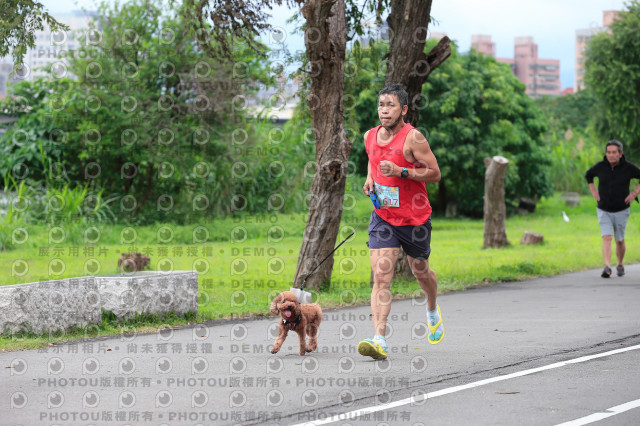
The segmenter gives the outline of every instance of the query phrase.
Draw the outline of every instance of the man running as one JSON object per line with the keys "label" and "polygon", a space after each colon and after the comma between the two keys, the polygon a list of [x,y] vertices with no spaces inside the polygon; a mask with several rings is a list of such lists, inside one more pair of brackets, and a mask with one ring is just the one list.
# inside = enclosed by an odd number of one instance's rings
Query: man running
{"label": "man running", "polygon": [[436,303],[437,289],[437,276],[429,266],[431,231],[431,207],[428,199],[425,182],[439,182],[441,175],[437,161],[425,137],[410,124],[403,122],[408,109],[408,94],[400,84],[391,84],[379,91],[378,114],[381,125],[366,132],[364,138],[368,159],[368,174],[362,191],[368,196],[371,191],[376,194],[381,205],[372,212],[369,227],[369,240],[370,258],[374,281],[371,298],[374,333],[373,339],[365,339],[358,344],[358,353],[377,359],[387,357],[386,326],[392,300],[390,288],[395,266],[401,247],[406,252],[411,269],[427,299],[427,324],[429,329],[428,340],[430,344],[438,344],[445,337],[440,308]]}

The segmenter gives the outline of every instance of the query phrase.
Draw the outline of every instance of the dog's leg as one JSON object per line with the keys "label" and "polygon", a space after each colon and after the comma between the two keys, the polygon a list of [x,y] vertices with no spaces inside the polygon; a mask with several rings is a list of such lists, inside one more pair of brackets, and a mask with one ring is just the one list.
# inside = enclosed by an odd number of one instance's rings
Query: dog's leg
{"label": "dog's leg", "polygon": [[314,324],[316,323],[312,323],[307,325],[307,332],[310,338],[309,340],[309,344],[307,346],[307,352],[309,352],[313,351],[317,349],[317,337],[319,329],[318,325]]}
{"label": "dog's leg", "polygon": [[278,332],[278,335],[275,341],[272,349],[271,352],[273,354],[277,353],[280,349],[288,334],[288,329],[287,329],[281,325],[280,324]]}
{"label": "dog's leg", "polygon": [[305,327],[299,327],[299,331],[297,330],[299,337],[299,351],[300,355],[305,355],[307,351],[306,342],[306,338]]}

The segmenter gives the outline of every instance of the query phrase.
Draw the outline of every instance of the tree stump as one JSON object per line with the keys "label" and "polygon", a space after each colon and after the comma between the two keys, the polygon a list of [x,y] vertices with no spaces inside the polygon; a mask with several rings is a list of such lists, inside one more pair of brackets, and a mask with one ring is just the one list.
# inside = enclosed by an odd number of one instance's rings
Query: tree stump
{"label": "tree stump", "polygon": [[566,205],[570,207],[575,207],[579,205],[580,201],[579,194],[574,192],[569,192],[567,193],[561,195],[561,198],[565,199],[564,200]]}
{"label": "tree stump", "polygon": [[453,218],[457,216],[458,208],[458,204],[455,202],[449,202],[446,204],[445,217],[448,218]]}
{"label": "tree stump", "polygon": [[520,197],[522,198],[519,198],[519,203],[518,208],[523,210],[529,213],[531,213],[535,212],[536,206],[536,201],[532,199],[524,197]]}
{"label": "tree stump", "polygon": [[121,256],[118,260],[118,267],[122,269],[126,272],[142,271],[148,266],[150,262],[150,258],[144,254],[138,253],[121,253]]}
{"label": "tree stump", "polygon": [[501,247],[509,244],[506,233],[506,213],[504,180],[509,160],[501,156],[495,156],[491,158],[485,158],[484,162],[486,167],[485,180],[484,211],[484,241],[483,248],[492,247]]}
{"label": "tree stump", "polygon": [[537,233],[526,231],[523,235],[520,244],[523,245],[541,244],[543,241],[543,235]]}

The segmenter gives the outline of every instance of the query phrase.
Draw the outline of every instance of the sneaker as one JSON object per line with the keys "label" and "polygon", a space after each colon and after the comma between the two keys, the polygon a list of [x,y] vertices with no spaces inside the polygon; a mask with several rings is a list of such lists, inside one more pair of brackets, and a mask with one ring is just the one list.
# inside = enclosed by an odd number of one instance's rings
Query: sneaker
{"label": "sneaker", "polygon": [[444,336],[443,320],[439,305],[437,305],[437,309],[439,320],[435,325],[431,325],[427,317],[427,325],[429,329],[428,338],[428,342],[435,345],[441,342]]}
{"label": "sneaker", "polygon": [[605,266],[602,272],[601,277],[605,278],[609,278],[611,275],[612,271],[610,267],[606,266]]}
{"label": "sneaker", "polygon": [[620,277],[625,275],[624,266],[622,265],[617,265],[616,269],[617,271],[617,276],[619,276]]}
{"label": "sneaker", "polygon": [[358,351],[361,355],[365,356],[369,356],[375,359],[387,359],[387,348],[382,346],[377,342],[370,339],[365,339],[358,344]]}

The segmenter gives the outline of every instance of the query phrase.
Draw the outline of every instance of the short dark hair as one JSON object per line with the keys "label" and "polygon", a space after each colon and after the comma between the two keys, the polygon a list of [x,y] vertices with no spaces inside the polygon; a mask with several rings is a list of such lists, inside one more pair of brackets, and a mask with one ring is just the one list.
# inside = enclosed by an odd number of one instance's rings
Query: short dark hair
{"label": "short dark hair", "polygon": [[395,83],[390,83],[381,90],[379,91],[378,98],[384,94],[392,94],[396,95],[402,107],[405,105],[408,105],[408,94],[401,84]]}
{"label": "short dark hair", "polygon": [[619,152],[623,152],[623,144],[619,141],[614,139],[609,141],[608,141],[605,147],[605,150],[610,146],[612,145],[618,147],[619,151]]}

